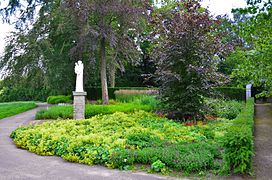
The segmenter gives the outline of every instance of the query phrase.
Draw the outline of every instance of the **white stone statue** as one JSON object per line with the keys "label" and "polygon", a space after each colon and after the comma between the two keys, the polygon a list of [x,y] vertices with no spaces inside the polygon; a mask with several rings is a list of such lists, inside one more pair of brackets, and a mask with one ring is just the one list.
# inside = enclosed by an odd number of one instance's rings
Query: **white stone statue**
{"label": "white stone statue", "polygon": [[83,61],[79,61],[75,63],[75,73],[77,74],[76,83],[76,90],[74,91],[79,92],[84,92],[83,87],[83,72],[84,66],[82,62]]}

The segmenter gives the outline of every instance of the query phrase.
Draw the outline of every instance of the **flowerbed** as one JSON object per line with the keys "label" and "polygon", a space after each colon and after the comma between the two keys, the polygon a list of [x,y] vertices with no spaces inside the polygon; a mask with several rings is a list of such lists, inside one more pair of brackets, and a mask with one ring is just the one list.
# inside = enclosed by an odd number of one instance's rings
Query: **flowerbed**
{"label": "flowerbed", "polygon": [[46,122],[40,125],[37,125],[19,128],[12,133],[11,136],[17,146],[41,155],[57,155],[69,161],[82,163],[91,165],[94,164],[99,164],[114,168],[126,169],[136,163],[151,165],[156,162],[163,162],[167,167],[188,172],[197,172],[199,171],[218,168],[218,165],[214,163],[215,159],[222,158],[220,147],[218,141],[224,134],[227,128],[231,123],[227,120],[215,121],[207,125],[187,126],[164,118],[160,118],[149,113],[141,111],[131,114],[127,114],[119,112],[109,115],[99,115],[86,120],[75,121],[71,120],[66,120]]}

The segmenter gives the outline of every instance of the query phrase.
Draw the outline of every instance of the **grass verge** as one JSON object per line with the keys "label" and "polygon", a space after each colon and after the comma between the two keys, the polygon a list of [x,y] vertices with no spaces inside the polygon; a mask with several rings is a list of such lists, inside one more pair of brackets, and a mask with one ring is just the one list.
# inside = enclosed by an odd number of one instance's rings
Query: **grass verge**
{"label": "grass verge", "polygon": [[4,119],[3,118],[12,116],[26,111],[34,108],[38,106],[33,102],[11,102],[9,103],[0,103],[0,119]]}

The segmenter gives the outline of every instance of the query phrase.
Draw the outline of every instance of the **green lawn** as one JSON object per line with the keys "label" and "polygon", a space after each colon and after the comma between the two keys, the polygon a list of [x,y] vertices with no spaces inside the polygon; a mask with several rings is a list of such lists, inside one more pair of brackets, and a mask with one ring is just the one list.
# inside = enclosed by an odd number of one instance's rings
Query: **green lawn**
{"label": "green lawn", "polygon": [[6,117],[12,116],[26,111],[35,108],[37,105],[33,102],[12,102],[8,103],[0,103],[0,119],[2,119]]}

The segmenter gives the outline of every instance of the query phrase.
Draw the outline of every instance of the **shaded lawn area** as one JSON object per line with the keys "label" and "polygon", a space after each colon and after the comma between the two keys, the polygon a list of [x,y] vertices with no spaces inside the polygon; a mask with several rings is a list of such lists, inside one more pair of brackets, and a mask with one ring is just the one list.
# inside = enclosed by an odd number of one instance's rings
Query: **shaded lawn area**
{"label": "shaded lawn area", "polygon": [[3,118],[12,116],[26,111],[34,108],[38,106],[33,102],[11,102],[9,103],[0,103],[0,119],[4,119]]}

